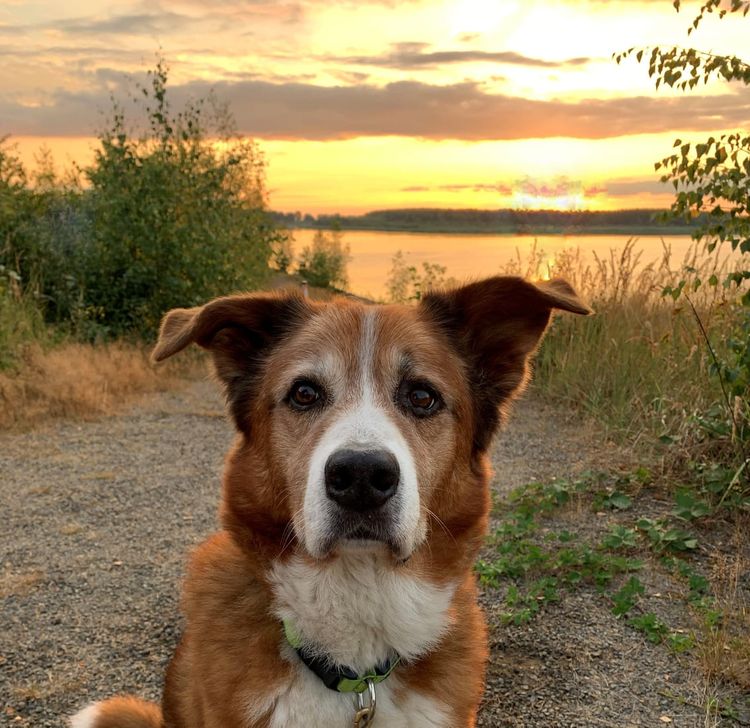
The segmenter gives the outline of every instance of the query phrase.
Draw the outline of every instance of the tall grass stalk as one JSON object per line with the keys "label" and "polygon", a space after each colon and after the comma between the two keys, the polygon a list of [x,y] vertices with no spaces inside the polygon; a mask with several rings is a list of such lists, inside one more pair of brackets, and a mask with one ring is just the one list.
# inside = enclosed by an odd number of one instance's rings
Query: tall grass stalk
{"label": "tall grass stalk", "polygon": [[[666,243],[660,260],[643,264],[636,240],[631,239],[623,249],[587,262],[578,249],[558,253],[553,264],[544,270],[545,254],[534,248],[526,261],[516,261],[509,272],[565,277],[596,312],[585,321],[562,316],[556,318],[536,359],[535,390],[593,416],[610,429],[632,441],[645,437],[655,440],[661,437],[682,442],[692,455],[702,442],[709,448],[705,430],[705,414],[722,405],[721,381],[710,371],[712,359],[690,305],[682,299],[675,300],[662,294],[666,285],[688,276],[686,291],[715,274],[720,280],[732,262],[704,254],[701,247],[694,246],[678,266]],[[723,351],[728,332],[734,328],[739,312],[735,293],[719,286],[701,285],[691,295],[691,301],[715,350]]]}

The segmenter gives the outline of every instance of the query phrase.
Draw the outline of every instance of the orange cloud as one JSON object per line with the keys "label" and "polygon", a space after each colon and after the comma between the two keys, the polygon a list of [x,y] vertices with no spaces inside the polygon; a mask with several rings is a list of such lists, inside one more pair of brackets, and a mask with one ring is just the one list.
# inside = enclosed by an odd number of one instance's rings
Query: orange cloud
{"label": "orange cloud", "polygon": [[542,68],[555,68],[586,65],[591,59],[587,57],[579,57],[556,61],[552,61],[528,56],[512,51],[491,52],[479,50],[458,50],[428,51],[426,43],[399,43],[389,52],[381,55],[365,56],[328,56],[325,60],[360,65],[378,66],[405,69],[463,63],[481,63],[506,64]]}
{"label": "orange cloud", "polygon": [[[204,97],[214,90],[218,97],[229,102],[241,133],[261,138],[324,140],[393,135],[434,139],[503,140],[560,137],[597,139],[674,130],[712,131],[750,124],[750,106],[741,94],[705,96],[604,98],[575,101],[539,100],[487,93],[477,84],[468,82],[443,86],[403,80],[381,87],[372,85],[326,86],[302,83],[270,83],[266,81],[248,80],[216,83],[196,82],[172,87],[172,100],[178,105],[191,97]],[[84,135],[90,132],[98,110],[110,108],[108,88],[93,92],[55,92],[48,103],[30,105],[0,97],[0,114],[7,130],[16,135]]]}

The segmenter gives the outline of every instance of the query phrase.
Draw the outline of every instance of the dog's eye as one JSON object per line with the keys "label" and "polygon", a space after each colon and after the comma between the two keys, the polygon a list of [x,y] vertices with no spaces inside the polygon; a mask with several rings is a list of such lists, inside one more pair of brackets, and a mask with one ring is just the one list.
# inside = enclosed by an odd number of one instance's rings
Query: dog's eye
{"label": "dog's eye", "polygon": [[421,417],[425,417],[433,414],[440,410],[442,405],[442,401],[438,393],[431,387],[423,383],[407,383],[402,383],[400,395],[402,406],[414,415]]}
{"label": "dog's eye", "polygon": [[414,389],[409,393],[409,401],[412,407],[424,410],[429,410],[435,405],[436,401],[435,396],[429,391],[425,389],[420,388]]}
{"label": "dog's eye", "polygon": [[293,384],[288,397],[290,403],[294,408],[302,410],[310,409],[314,406],[321,400],[322,394],[320,388],[316,385],[308,381],[298,381]]}

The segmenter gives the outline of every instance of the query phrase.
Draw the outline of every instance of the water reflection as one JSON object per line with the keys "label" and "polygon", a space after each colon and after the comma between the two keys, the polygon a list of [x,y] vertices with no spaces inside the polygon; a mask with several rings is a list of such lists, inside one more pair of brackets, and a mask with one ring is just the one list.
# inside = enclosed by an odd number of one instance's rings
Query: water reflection
{"label": "water reflection", "polygon": [[[511,263],[523,274],[535,275],[529,268],[536,268],[535,277],[548,278],[561,251],[579,249],[583,262],[593,262],[595,254],[600,257],[609,257],[611,251],[624,249],[631,235],[577,235],[573,236],[485,235],[383,232],[376,231],[345,231],[343,240],[350,246],[352,258],[349,267],[349,287],[353,292],[376,299],[385,297],[385,287],[394,254],[399,250],[403,252],[409,264],[418,265],[424,260],[446,266],[448,276],[461,280],[483,277],[499,273]],[[639,266],[662,260],[665,245],[671,249],[673,267],[678,268],[694,244],[688,235],[642,236],[636,242],[635,249],[641,252]],[[315,231],[309,230],[294,230],[296,254],[310,243]]]}

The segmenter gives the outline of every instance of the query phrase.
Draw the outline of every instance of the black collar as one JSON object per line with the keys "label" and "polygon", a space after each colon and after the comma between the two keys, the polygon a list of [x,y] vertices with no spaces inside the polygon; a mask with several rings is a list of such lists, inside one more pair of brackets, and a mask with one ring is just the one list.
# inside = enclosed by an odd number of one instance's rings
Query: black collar
{"label": "black collar", "polygon": [[283,624],[285,636],[290,646],[295,649],[300,658],[310,670],[318,676],[326,687],[334,691],[345,693],[361,693],[366,690],[368,681],[374,684],[380,683],[386,679],[400,662],[400,656],[393,660],[389,659],[363,674],[358,674],[352,669],[348,667],[333,667],[331,661],[324,657],[312,653],[304,647],[301,637],[294,627],[288,620],[284,620]]}

